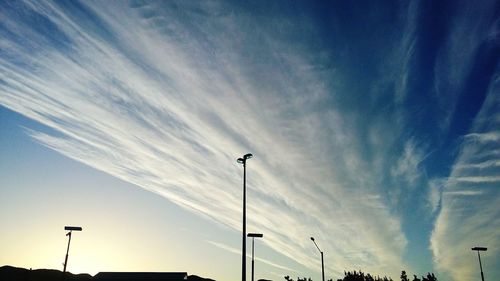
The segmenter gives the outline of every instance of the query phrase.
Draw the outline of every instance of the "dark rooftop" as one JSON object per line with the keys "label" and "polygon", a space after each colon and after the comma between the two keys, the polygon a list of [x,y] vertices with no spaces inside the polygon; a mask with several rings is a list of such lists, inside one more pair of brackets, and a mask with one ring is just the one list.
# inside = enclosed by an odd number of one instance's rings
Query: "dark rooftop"
{"label": "dark rooftop", "polygon": [[187,272],[101,272],[94,276],[93,280],[106,281],[152,281],[182,281],[187,280]]}

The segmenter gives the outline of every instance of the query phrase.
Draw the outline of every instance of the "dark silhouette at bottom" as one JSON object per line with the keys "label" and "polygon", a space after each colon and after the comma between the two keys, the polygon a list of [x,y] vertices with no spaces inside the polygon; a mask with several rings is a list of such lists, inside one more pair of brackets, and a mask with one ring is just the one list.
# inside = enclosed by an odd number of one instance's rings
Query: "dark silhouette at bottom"
{"label": "dark silhouette at bottom", "polygon": [[187,272],[100,272],[92,278],[92,280],[101,281],[182,281],[187,280]]}
{"label": "dark silhouette at bottom", "polygon": [[[385,276],[384,277],[376,276],[360,271],[351,271],[353,272],[347,271],[349,272],[344,272],[344,277],[341,279],[337,279],[337,281],[393,281],[393,279],[389,277]],[[437,281],[437,279],[433,273],[427,273],[427,276],[422,276],[422,280],[415,275],[411,281]],[[406,272],[403,270],[400,277],[402,281],[410,281],[407,276]],[[314,281],[310,278],[302,278],[298,277],[296,281]],[[285,281],[295,281],[289,276],[284,276]],[[328,281],[332,281],[334,279],[328,279]]]}
{"label": "dark silhouette at bottom", "polygon": [[0,269],[0,280],[3,281],[82,281],[182,281],[214,281],[216,280],[201,277],[194,275],[189,275],[185,272],[102,272],[92,276],[88,274],[74,274],[67,272],[63,273],[61,270],[43,269],[32,270],[8,266],[2,266]]}

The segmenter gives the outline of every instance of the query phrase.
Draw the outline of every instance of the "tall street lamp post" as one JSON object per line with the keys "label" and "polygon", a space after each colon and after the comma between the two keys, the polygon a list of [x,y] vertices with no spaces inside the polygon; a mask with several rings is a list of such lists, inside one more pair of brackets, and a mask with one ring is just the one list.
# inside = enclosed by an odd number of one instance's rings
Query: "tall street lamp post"
{"label": "tall street lamp post", "polygon": [[250,153],[246,153],[242,158],[237,158],[237,162],[243,165],[244,170],[243,177],[243,223],[242,244],[242,281],[246,281],[246,161],[254,156]]}
{"label": "tall street lamp post", "polygon": [[70,231],[65,235],[69,237],[68,242],[67,251],[66,253],[63,272],[64,274],[66,271],[67,264],[68,260],[69,251],[71,239],[72,231],[82,231],[82,228],[80,227],[69,226],[65,226],[65,228],[63,229]]}
{"label": "tall street lamp post", "polygon": [[247,236],[252,238],[252,264],[251,277],[251,281],[254,281],[254,238],[262,238],[263,236],[263,234],[257,233],[248,233],[248,235]]}
{"label": "tall street lamp post", "polygon": [[475,248],[470,248],[472,249],[470,250],[477,251],[479,262],[481,274],[482,281],[484,281],[484,275],[483,273],[481,261],[480,254],[479,252],[482,251],[487,251],[487,248],[485,247],[473,247]]}
{"label": "tall street lamp post", "polygon": [[312,237],[309,238],[313,241],[313,242],[317,248],[321,255],[321,259],[322,271],[322,281],[325,281],[324,270],[324,264],[323,253],[320,249],[316,243],[314,238]]}

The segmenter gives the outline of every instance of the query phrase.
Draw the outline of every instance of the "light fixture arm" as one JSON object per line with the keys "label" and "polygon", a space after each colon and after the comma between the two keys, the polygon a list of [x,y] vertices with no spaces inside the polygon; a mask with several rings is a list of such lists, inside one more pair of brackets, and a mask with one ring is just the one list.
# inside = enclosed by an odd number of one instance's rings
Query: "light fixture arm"
{"label": "light fixture arm", "polygon": [[320,253],[323,253],[318,246],[315,241],[316,240],[312,240],[315,245]]}

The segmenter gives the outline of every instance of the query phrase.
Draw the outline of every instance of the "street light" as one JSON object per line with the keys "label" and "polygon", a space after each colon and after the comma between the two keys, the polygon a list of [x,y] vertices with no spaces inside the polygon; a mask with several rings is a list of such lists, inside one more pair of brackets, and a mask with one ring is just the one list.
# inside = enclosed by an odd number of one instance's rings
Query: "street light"
{"label": "street light", "polygon": [[472,249],[470,250],[477,251],[479,262],[481,274],[482,281],[484,281],[484,275],[483,273],[481,261],[480,254],[479,252],[482,251],[487,251],[487,248],[485,247],[472,247],[474,248],[470,248]]}
{"label": "street light", "polygon": [[263,236],[263,234],[257,233],[248,233],[248,235],[247,236],[252,238],[252,268],[251,281],[254,281],[254,238],[262,238]]}
{"label": "street light", "polygon": [[82,231],[82,227],[69,226],[65,226],[64,229],[68,231],[70,231],[65,235],[69,238],[68,242],[67,251],[65,258],[63,273],[67,272],[66,271],[67,264],[68,260],[69,251],[71,239],[72,231]]}
{"label": "street light", "polygon": [[254,156],[250,153],[246,153],[242,158],[238,158],[237,161],[238,163],[243,164],[244,171],[243,178],[243,223],[242,244],[242,281],[246,281],[246,161]]}
{"label": "street light", "polygon": [[323,253],[320,249],[316,243],[314,238],[312,237],[309,238],[313,241],[313,242],[317,248],[321,255],[322,271],[322,281],[325,281],[324,272],[324,262]]}

